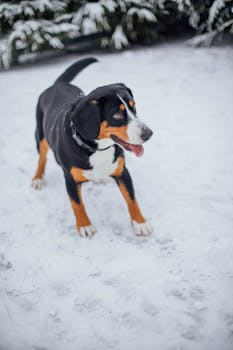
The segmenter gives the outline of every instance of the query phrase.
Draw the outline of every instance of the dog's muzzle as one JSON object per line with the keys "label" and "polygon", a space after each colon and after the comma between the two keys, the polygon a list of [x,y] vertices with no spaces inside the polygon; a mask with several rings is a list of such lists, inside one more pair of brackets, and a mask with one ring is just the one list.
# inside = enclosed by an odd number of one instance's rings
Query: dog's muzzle
{"label": "dog's muzzle", "polygon": [[151,138],[153,134],[153,131],[149,128],[145,126],[143,126],[142,129],[142,131],[140,136],[143,142],[145,142]]}

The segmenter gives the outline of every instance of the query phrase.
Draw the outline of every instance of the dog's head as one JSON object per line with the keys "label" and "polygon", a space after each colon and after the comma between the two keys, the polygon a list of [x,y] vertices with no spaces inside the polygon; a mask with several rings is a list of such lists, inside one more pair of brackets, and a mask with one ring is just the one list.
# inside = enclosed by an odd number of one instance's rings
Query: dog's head
{"label": "dog's head", "polygon": [[135,155],[140,156],[143,154],[143,148],[142,144],[150,138],[153,134],[152,130],[145,125],[138,117],[136,113],[136,108],[133,96],[131,90],[123,84],[114,84],[97,88],[88,95],[82,99],[72,113],[72,121],[75,127],[82,137],[87,140],[93,140],[97,141],[104,140],[111,140],[112,143],[116,143],[125,149],[134,152]]}

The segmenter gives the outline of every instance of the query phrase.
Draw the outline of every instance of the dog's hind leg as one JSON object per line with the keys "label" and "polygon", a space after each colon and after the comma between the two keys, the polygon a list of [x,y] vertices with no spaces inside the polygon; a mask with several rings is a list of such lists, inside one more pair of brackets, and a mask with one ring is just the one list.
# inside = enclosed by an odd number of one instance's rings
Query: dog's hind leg
{"label": "dog's hind leg", "polygon": [[79,235],[85,237],[92,237],[93,235],[96,231],[94,227],[92,226],[88,216],[85,209],[81,194],[81,183],[77,183],[70,177],[65,176],[66,185],[67,191],[71,201],[71,205],[73,209],[75,216],[76,220],[76,224],[78,231]]}
{"label": "dog's hind leg", "polygon": [[32,186],[36,189],[41,189],[41,187],[43,183],[43,178],[45,170],[47,154],[49,147],[47,142],[44,136],[43,127],[43,113],[41,110],[39,102],[38,102],[36,114],[37,121],[37,125],[35,134],[37,147],[39,154],[39,158],[38,165],[35,176],[33,177],[32,182]]}
{"label": "dog's hind leg", "polygon": [[138,235],[146,236],[152,233],[152,228],[148,224],[142,214],[138,205],[135,195],[132,180],[128,171],[127,168],[125,168],[120,176],[113,176],[127,204],[131,220],[135,233]]}

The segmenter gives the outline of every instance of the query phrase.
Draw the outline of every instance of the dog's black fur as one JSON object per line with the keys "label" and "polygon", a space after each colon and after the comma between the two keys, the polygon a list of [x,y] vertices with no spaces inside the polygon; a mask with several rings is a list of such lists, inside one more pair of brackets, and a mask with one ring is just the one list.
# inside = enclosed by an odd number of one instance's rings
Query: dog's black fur
{"label": "dog's black fur", "polygon": [[[40,168],[34,178],[35,187],[42,178],[44,171],[47,148],[46,144],[51,148],[55,156],[57,162],[62,168],[64,173],[67,190],[72,202],[78,205],[83,205],[79,189],[82,183],[89,180],[84,178],[83,171],[94,169],[89,159],[97,152],[103,152],[111,147],[115,148],[112,163],[118,162],[120,158],[124,160],[124,152],[121,146],[117,145],[117,132],[109,136],[112,141],[111,145],[102,149],[98,142],[101,129],[104,121],[109,130],[127,130],[129,119],[127,113],[137,114],[134,104],[125,106],[121,105],[123,110],[119,112],[119,103],[121,103],[118,96],[124,101],[133,101],[133,96],[131,90],[121,83],[104,86],[96,89],[86,96],[80,88],[70,84],[70,82],[80,71],[90,64],[98,61],[94,58],[88,58],[77,62],[70,67],[56,80],[54,84],[41,94],[38,101],[36,115],[37,120],[36,135],[37,148],[40,154],[39,168],[43,162],[41,170]],[[129,195],[129,201],[136,202],[135,198],[134,191],[131,179],[127,169],[123,163],[122,172],[119,168],[115,173],[109,175],[113,177],[118,185],[122,184]],[[148,140],[152,134],[151,130],[143,125],[140,135],[142,142]],[[79,231],[82,227],[82,219],[77,219],[78,211],[74,209]],[[81,177],[75,177],[72,172],[72,169],[78,169]],[[123,194],[129,206],[127,195]],[[131,212],[131,220],[135,219]],[[90,235],[85,230],[84,235]]]}

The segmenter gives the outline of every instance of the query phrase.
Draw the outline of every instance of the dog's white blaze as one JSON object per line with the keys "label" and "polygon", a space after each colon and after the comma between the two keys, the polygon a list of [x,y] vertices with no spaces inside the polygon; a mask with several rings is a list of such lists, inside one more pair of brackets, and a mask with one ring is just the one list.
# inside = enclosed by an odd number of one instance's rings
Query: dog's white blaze
{"label": "dog's white blaze", "polygon": [[107,182],[110,180],[109,176],[115,171],[118,165],[118,161],[117,161],[113,163],[114,158],[115,148],[111,147],[106,150],[102,151],[98,151],[93,154],[89,159],[90,165],[94,168],[92,169],[83,171],[85,177],[89,180],[97,182]]}
{"label": "dog's white blaze", "polygon": [[129,119],[134,119],[136,116],[129,108],[127,104],[123,98],[118,94],[117,95],[121,101],[124,105],[126,109],[127,113]]}
{"label": "dog's white blaze", "polygon": [[132,144],[141,144],[143,141],[140,136],[142,131],[142,129],[145,124],[131,111],[126,102],[118,93],[117,95],[121,101],[124,105],[127,113],[129,122],[128,125],[127,131],[128,137],[128,142]]}
{"label": "dog's white blaze", "polygon": [[140,136],[142,132],[142,128],[144,124],[137,118],[134,119],[129,121],[127,130],[128,138],[128,142],[134,144],[141,144],[143,141]]}

